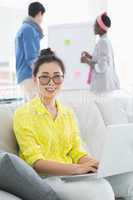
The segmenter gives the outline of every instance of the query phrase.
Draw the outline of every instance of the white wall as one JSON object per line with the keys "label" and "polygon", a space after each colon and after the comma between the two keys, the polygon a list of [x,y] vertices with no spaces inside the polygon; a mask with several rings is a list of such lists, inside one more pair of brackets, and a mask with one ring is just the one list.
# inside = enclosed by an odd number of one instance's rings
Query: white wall
{"label": "white wall", "polygon": [[9,63],[10,58],[13,54],[14,44],[14,39],[16,32],[18,28],[22,22],[21,19],[23,18],[24,14],[24,12],[20,9],[11,8],[5,7],[0,6],[0,23],[1,27],[0,34],[0,61],[8,61]]}
{"label": "white wall", "polygon": [[62,0],[55,0],[57,1],[50,0],[46,0],[47,14],[48,24],[60,24],[78,22],[85,22],[90,20],[94,20],[95,17],[101,12],[106,10],[107,8],[107,0],[67,0],[68,1]]}
{"label": "white wall", "polygon": [[112,27],[110,32],[111,40],[113,45],[115,56],[116,66],[118,70],[121,81],[121,83],[122,87],[127,88],[133,88],[133,77],[132,79],[133,73],[133,58],[132,60],[133,54],[133,28],[132,24],[133,14],[132,10],[133,8],[133,2],[130,0],[123,1],[119,0],[115,1],[116,0],[107,0],[109,1],[109,5],[108,6],[110,14],[112,21]]}

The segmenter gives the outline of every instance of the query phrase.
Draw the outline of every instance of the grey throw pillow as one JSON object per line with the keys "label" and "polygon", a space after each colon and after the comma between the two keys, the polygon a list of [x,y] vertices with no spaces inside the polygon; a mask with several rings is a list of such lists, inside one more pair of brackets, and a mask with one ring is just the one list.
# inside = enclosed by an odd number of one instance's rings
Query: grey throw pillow
{"label": "grey throw pillow", "polygon": [[23,199],[24,200],[59,200],[59,198],[57,195],[50,186],[46,183],[44,179],[42,180],[36,172],[27,164],[21,159],[17,156],[13,154],[3,152],[1,153],[0,154],[0,189],[4,190],[17,196]]}

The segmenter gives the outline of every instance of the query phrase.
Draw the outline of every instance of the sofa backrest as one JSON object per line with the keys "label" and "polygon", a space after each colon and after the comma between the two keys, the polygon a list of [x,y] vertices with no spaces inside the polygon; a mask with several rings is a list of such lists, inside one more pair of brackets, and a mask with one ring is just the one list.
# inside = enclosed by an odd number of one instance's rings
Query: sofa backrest
{"label": "sofa backrest", "polygon": [[64,104],[72,108],[74,112],[77,119],[80,131],[80,133],[83,143],[90,154],[98,159],[100,158],[102,150],[103,145],[106,138],[106,128],[103,119],[99,110],[96,104],[95,103],[95,98],[90,93],[83,91],[64,91],[64,92],[60,94],[59,98],[63,104]]}
{"label": "sofa backrest", "polygon": [[8,152],[17,154],[17,145],[15,137],[13,133],[13,114],[15,107],[15,106],[8,104],[0,104],[0,151],[6,151]]}

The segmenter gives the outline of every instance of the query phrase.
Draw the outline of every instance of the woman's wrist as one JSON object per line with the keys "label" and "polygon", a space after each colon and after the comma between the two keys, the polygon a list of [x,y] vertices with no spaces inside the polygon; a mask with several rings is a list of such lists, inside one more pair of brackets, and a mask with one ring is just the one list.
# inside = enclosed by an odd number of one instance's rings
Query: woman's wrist
{"label": "woman's wrist", "polygon": [[83,173],[83,166],[82,165],[84,164],[74,164],[73,163],[74,167],[72,175],[78,175]]}

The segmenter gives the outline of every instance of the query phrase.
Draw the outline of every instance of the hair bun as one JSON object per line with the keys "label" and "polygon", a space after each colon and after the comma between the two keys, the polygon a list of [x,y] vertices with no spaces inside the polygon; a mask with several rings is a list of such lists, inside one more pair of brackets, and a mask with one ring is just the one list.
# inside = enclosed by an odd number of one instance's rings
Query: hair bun
{"label": "hair bun", "polygon": [[102,20],[105,25],[109,28],[111,27],[111,20],[107,14],[108,13],[103,13],[102,16]]}
{"label": "hair bun", "polygon": [[46,49],[42,49],[40,52],[40,57],[43,56],[55,56],[54,50],[53,52],[51,49],[52,48],[48,48]]}

